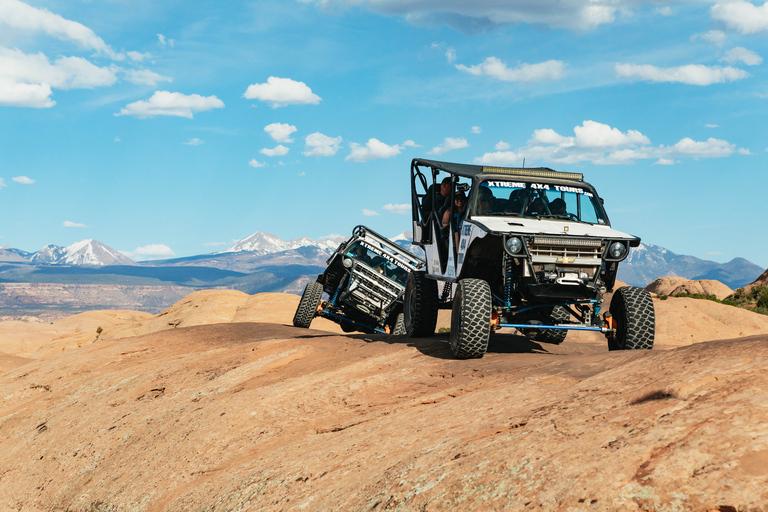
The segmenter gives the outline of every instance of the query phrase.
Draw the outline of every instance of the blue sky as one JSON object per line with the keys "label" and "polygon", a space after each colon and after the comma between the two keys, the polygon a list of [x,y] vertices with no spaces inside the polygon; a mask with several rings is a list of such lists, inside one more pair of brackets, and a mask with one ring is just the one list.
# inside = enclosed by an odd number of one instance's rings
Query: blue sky
{"label": "blue sky", "polygon": [[213,2],[170,0],[0,0],[0,243],[34,252],[49,243],[63,246],[92,237],[139,260],[214,252],[258,230],[287,239],[349,233],[354,225],[363,223],[391,237],[410,228],[408,165],[414,156],[467,163],[538,166],[583,173],[602,195],[613,226],[673,251],[723,262],[741,256],[768,268],[766,227],[768,76],[763,58],[768,55],[768,3],[617,0],[525,0],[513,2],[498,0],[272,0]]}

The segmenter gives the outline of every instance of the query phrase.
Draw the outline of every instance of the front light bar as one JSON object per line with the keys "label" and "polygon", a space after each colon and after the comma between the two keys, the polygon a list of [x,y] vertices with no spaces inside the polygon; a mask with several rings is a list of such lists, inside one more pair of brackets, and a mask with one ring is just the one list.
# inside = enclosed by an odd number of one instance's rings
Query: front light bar
{"label": "front light bar", "polygon": [[595,247],[601,247],[604,242],[600,239],[574,238],[568,237],[534,237],[533,242],[534,245],[543,245],[566,246]]}

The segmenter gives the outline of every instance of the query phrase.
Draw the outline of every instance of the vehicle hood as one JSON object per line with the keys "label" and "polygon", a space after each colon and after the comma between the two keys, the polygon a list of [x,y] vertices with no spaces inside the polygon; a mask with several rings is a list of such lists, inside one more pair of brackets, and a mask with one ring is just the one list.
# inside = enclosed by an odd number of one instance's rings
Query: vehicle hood
{"label": "vehicle hood", "polygon": [[596,237],[610,239],[635,239],[635,236],[615,230],[608,226],[596,224],[591,224],[558,220],[539,219],[524,219],[516,217],[479,217],[475,216],[471,221],[488,231],[507,233],[516,233],[526,235],[556,235]]}

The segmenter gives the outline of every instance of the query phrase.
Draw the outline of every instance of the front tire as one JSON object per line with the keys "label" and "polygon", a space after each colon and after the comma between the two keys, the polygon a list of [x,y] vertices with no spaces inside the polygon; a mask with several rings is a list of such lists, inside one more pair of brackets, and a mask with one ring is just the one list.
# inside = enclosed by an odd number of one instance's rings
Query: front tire
{"label": "front tire", "polygon": [[609,350],[649,350],[653,348],[655,333],[655,312],[652,299],[648,291],[641,288],[626,286],[616,290],[610,304],[610,312],[617,324],[616,329],[616,334],[613,338],[609,338]]}
{"label": "front tire", "polygon": [[323,290],[323,285],[315,281],[310,281],[306,286],[293,320],[293,326],[303,328],[309,328],[312,321],[317,311],[317,307],[319,306]]}
{"label": "front tire", "polygon": [[[552,344],[561,344],[565,339],[567,335],[567,330],[561,329],[548,329],[544,330],[537,330],[533,338],[536,341]],[[565,307],[561,306],[554,306],[551,311],[548,321],[554,324],[565,323],[569,321],[571,315]]]}
{"label": "front tire", "polygon": [[409,274],[406,286],[404,300],[404,319],[406,332],[411,337],[424,337],[433,335],[436,327],[438,310],[437,281],[427,278],[424,272],[413,271]]}
{"label": "front tire", "polygon": [[404,313],[400,312],[401,313],[397,313],[395,323],[394,321],[393,327],[391,333],[392,335],[401,336],[406,335],[407,331],[405,327],[405,319]]}
{"label": "front tire", "polygon": [[450,335],[451,349],[454,357],[461,359],[476,358],[482,358],[487,350],[489,342],[492,300],[490,287],[486,281],[477,279],[464,279],[459,282],[454,295]]}

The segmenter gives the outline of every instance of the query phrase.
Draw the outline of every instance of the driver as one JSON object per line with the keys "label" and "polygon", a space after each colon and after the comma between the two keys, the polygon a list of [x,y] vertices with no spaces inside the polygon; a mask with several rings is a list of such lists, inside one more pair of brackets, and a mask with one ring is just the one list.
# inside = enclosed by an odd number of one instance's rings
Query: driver
{"label": "driver", "polygon": [[555,199],[549,203],[550,212],[554,215],[564,216],[567,215],[566,206],[564,199],[559,198]]}

